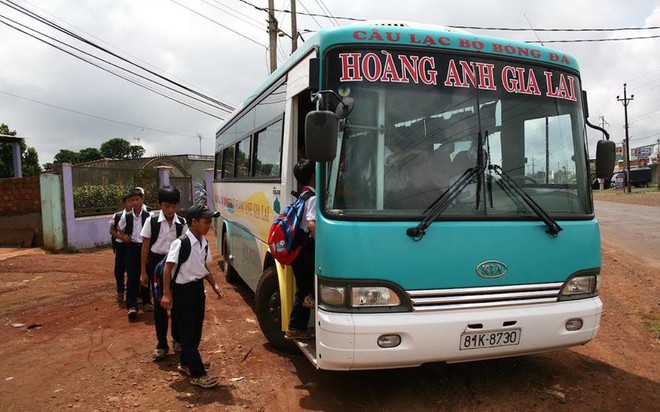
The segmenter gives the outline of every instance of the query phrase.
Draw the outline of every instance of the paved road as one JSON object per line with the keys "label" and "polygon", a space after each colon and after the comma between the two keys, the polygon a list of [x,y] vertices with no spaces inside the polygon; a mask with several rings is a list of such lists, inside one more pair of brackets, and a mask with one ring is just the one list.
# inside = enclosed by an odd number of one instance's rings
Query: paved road
{"label": "paved road", "polygon": [[595,201],[596,216],[599,222],[603,242],[614,245],[641,259],[645,260],[660,267],[660,207],[635,205],[603,201]]}

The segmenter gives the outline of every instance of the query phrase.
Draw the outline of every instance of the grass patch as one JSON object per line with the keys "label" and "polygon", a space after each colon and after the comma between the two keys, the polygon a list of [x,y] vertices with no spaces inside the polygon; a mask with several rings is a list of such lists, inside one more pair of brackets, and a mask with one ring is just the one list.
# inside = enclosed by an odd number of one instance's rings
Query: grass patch
{"label": "grass patch", "polygon": [[651,334],[654,339],[659,340],[660,338],[660,315],[656,314],[657,315],[648,315],[644,317],[643,321],[643,325],[646,330]]}

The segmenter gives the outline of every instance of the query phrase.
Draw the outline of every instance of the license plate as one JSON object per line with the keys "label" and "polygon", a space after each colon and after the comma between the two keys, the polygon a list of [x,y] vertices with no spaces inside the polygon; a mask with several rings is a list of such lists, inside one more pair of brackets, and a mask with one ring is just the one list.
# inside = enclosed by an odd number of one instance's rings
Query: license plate
{"label": "license plate", "polygon": [[520,343],[521,333],[521,328],[516,329],[511,329],[482,332],[468,332],[461,334],[460,343],[460,350],[478,349],[505,346],[517,345]]}

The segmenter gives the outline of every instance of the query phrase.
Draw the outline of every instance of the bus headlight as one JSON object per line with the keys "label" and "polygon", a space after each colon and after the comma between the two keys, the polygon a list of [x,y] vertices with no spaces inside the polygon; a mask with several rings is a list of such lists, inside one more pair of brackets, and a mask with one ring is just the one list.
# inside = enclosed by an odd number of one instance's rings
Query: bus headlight
{"label": "bus headlight", "polygon": [[319,285],[319,290],[320,302],[327,305],[337,307],[341,307],[345,306],[345,294],[346,288],[343,286],[336,286],[328,285],[321,283]]}
{"label": "bus headlight", "polygon": [[351,307],[373,307],[394,306],[398,306],[401,302],[398,296],[394,291],[387,287],[377,287],[352,287],[352,294]]}
{"label": "bus headlight", "polygon": [[576,275],[569,278],[562,287],[559,296],[559,300],[573,300],[593,297],[598,295],[599,289],[600,278],[598,274],[591,274],[587,275]]}

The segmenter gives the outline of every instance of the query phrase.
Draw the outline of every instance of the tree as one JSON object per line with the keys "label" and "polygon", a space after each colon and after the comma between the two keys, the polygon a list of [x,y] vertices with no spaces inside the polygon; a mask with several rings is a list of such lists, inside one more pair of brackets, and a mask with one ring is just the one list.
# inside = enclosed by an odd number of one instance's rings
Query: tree
{"label": "tree", "polygon": [[[36,149],[32,147],[28,147],[25,143],[24,139],[20,139],[20,145],[22,175],[26,177],[29,176],[36,176],[42,171],[38,161],[38,155]],[[12,177],[14,176],[13,165],[13,143],[2,143],[0,146],[0,178]],[[10,131],[8,125],[0,122],[0,134],[12,136],[16,136],[16,130]]]}
{"label": "tree", "polygon": [[101,159],[103,158],[103,155],[99,149],[90,147],[85,149],[80,150],[79,155],[79,162],[88,162]]}
{"label": "tree", "polygon": [[133,159],[137,159],[141,158],[145,154],[145,150],[142,146],[138,145],[134,145],[130,146],[130,158]]}
{"label": "tree", "polygon": [[131,147],[130,142],[124,139],[120,138],[113,138],[103,143],[100,148],[100,151],[105,158],[118,159],[126,159],[130,158],[131,154]]}
{"label": "tree", "polygon": [[66,149],[61,149],[54,157],[54,164],[65,163],[69,163],[74,164],[78,162],[81,155],[77,152]]}

